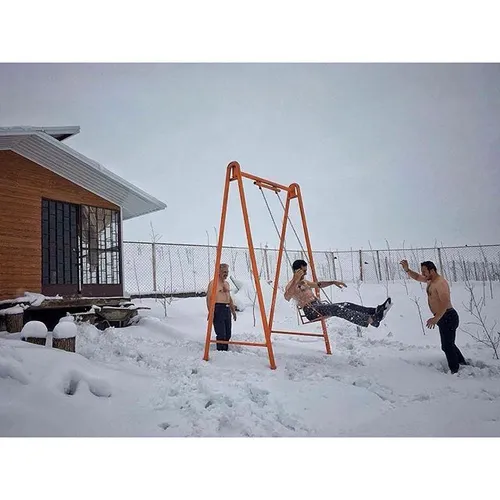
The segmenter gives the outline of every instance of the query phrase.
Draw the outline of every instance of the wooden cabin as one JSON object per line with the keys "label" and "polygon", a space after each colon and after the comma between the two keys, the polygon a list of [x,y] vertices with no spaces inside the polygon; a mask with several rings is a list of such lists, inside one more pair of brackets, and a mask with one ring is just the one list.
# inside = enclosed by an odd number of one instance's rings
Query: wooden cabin
{"label": "wooden cabin", "polygon": [[48,297],[56,296],[90,298],[122,297],[124,292],[122,247],[123,221],[163,209],[166,205],[67,145],[66,141],[80,131],[78,127],[10,127],[0,129],[0,303],[6,304],[9,300],[21,297],[27,292],[38,293]]}

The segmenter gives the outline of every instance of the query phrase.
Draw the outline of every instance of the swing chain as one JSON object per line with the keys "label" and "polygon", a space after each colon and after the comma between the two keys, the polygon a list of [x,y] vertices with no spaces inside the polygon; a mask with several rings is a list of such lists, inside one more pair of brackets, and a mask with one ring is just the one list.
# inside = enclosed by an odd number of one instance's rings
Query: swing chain
{"label": "swing chain", "polygon": [[[260,190],[265,203],[278,236],[279,239],[280,233],[273,215],[271,210],[267,199],[261,186],[259,185]],[[294,226],[288,214],[287,218],[301,248],[303,254],[307,254],[305,250]],[[283,209],[283,212],[285,212],[285,207],[282,200],[277,191],[275,191],[277,197]],[[292,264],[290,259],[285,245],[284,246],[284,252],[290,266],[291,268]],[[332,303],[330,299],[324,290],[320,287],[320,294],[322,291],[326,298],[327,302]]]}

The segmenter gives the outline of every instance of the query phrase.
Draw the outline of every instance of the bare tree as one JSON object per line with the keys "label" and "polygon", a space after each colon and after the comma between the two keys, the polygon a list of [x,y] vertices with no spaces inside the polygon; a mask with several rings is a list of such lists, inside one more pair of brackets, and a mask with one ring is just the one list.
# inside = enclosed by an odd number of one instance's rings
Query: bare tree
{"label": "bare tree", "polygon": [[150,222],[150,228],[151,250],[152,250],[151,255],[152,270],[153,278],[153,291],[156,292],[157,290],[157,262],[156,247],[157,243],[161,240],[162,236],[156,233],[152,222]]}
{"label": "bare tree", "polygon": [[490,296],[493,301],[493,292],[492,277],[489,271],[489,265],[488,260],[484,251],[483,247],[480,245],[480,250],[483,257],[484,264],[483,285],[484,287],[484,280],[487,276],[488,277],[490,292]]}
{"label": "bare tree", "polygon": [[[420,269],[419,259],[417,254],[414,248],[412,246],[411,248],[411,252],[414,259],[415,264],[418,270],[419,269]],[[418,282],[420,286],[421,290],[423,288],[423,284],[422,282]]]}
{"label": "bare tree", "polygon": [[[256,313],[255,313],[257,298],[257,293],[256,286],[253,279],[251,281],[253,286],[254,292],[253,302],[252,307],[253,318],[253,322],[254,328],[256,325]],[[264,258],[262,258],[262,260],[258,276],[259,283],[261,281],[264,265]]]}
{"label": "bare tree", "polygon": [[[386,279],[384,283],[384,284],[386,291],[386,295],[388,298],[389,294],[389,285],[390,273],[388,261],[388,257],[387,256],[385,260],[386,268]],[[386,238],[386,242],[388,250],[388,256],[390,256],[390,248],[389,243]]]}
{"label": "bare tree", "polygon": [[159,296],[157,295],[163,308],[164,313],[164,317],[168,317],[167,312],[168,306],[172,303],[173,299],[172,290],[169,295],[167,291],[167,280],[166,276],[165,276],[163,285],[161,289],[161,293]]}
{"label": "bare tree", "polygon": [[[404,284],[407,295],[408,296],[409,296],[409,292],[407,282],[408,280],[407,273],[403,273],[403,284]],[[402,246],[403,252],[403,256],[405,252],[405,240],[403,240]],[[424,333],[425,335],[425,332]]]}
{"label": "bare tree", "polygon": [[420,298],[419,298],[415,296],[414,297],[410,299],[414,302],[417,308],[420,320],[421,327],[424,335],[426,335],[422,315],[420,304],[419,305]]}
{"label": "bare tree", "polygon": [[381,277],[379,274],[378,262],[375,260],[375,256],[370,240],[368,240],[370,251],[372,255],[372,258],[375,272],[378,284],[379,282],[380,284]]}
{"label": "bare tree", "polygon": [[[343,272],[340,256],[338,249],[337,247],[337,256],[339,256],[338,261],[340,273],[341,278],[340,281],[344,281]],[[500,260],[500,254],[499,256],[499,262]]]}
{"label": "bare tree", "polygon": [[363,302],[361,291],[361,285],[362,283],[360,279],[357,279],[355,282],[355,286],[358,297],[361,303],[361,305],[364,305]]}
{"label": "bare tree", "polygon": [[472,331],[468,329],[460,328],[463,331],[476,341],[491,348],[493,351],[495,359],[499,359],[500,335],[500,331],[495,331],[497,324],[496,320],[491,327],[488,324],[487,317],[484,315],[483,308],[485,304],[484,298],[477,299],[474,292],[474,286],[469,279],[465,279],[465,286],[469,293],[469,305],[463,304],[466,309],[476,321],[465,323],[476,328]]}

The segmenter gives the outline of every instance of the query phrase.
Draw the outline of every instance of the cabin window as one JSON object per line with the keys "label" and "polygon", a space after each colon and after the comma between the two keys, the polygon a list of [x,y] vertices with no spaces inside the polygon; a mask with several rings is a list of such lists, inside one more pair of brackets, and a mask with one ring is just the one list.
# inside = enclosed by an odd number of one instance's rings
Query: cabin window
{"label": "cabin window", "polygon": [[120,220],[119,211],[83,205],[80,207],[81,213],[81,223],[80,240],[82,271],[82,284],[120,284],[120,241],[119,236]]}
{"label": "cabin window", "polygon": [[78,219],[79,205],[57,201],[42,199],[42,284],[47,285],[78,285]]}

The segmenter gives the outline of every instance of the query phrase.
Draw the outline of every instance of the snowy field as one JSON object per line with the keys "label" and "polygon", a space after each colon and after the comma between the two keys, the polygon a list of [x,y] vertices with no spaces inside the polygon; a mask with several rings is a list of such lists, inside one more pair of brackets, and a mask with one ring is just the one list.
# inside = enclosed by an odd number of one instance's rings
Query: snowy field
{"label": "snowy field", "polygon": [[[212,344],[208,363],[202,360],[206,330],[206,298],[174,299],[167,307],[167,318],[161,302],[147,298],[135,303],[152,308],[142,312],[136,325],[102,332],[89,325],[78,325],[75,354],[51,348],[52,339],[50,332],[45,347],[22,342],[19,334],[0,334],[0,436],[40,436],[267,437],[399,436],[404,437],[470,436],[475,437],[500,436],[500,362],[494,358],[492,349],[478,343],[463,331],[458,330],[457,343],[471,365],[461,368],[457,375],[450,375],[440,346],[438,330],[422,329],[415,298],[419,300],[424,323],[430,316],[423,287],[415,282],[389,284],[389,293],[395,304],[379,329],[368,328],[359,333],[355,326],[336,318],[327,321],[333,355],[326,355],[323,339],[273,334],[273,344],[277,370],[270,370],[266,349],[261,347],[231,346],[229,352],[217,352]],[[245,285],[234,297],[242,310],[233,326],[233,340],[264,341],[257,310],[253,311],[251,294]],[[344,290],[333,289],[332,300],[376,305],[386,298],[385,285],[350,285]],[[488,326],[500,319],[500,285],[475,283],[476,298],[485,298],[484,313]],[[295,310],[279,294],[274,328],[319,332],[319,324],[299,326]],[[470,296],[463,285],[454,283],[451,290],[453,304],[460,314],[461,326],[477,332],[477,327],[465,325],[474,319],[466,311]],[[271,288],[264,282],[266,299],[270,298]]]}

